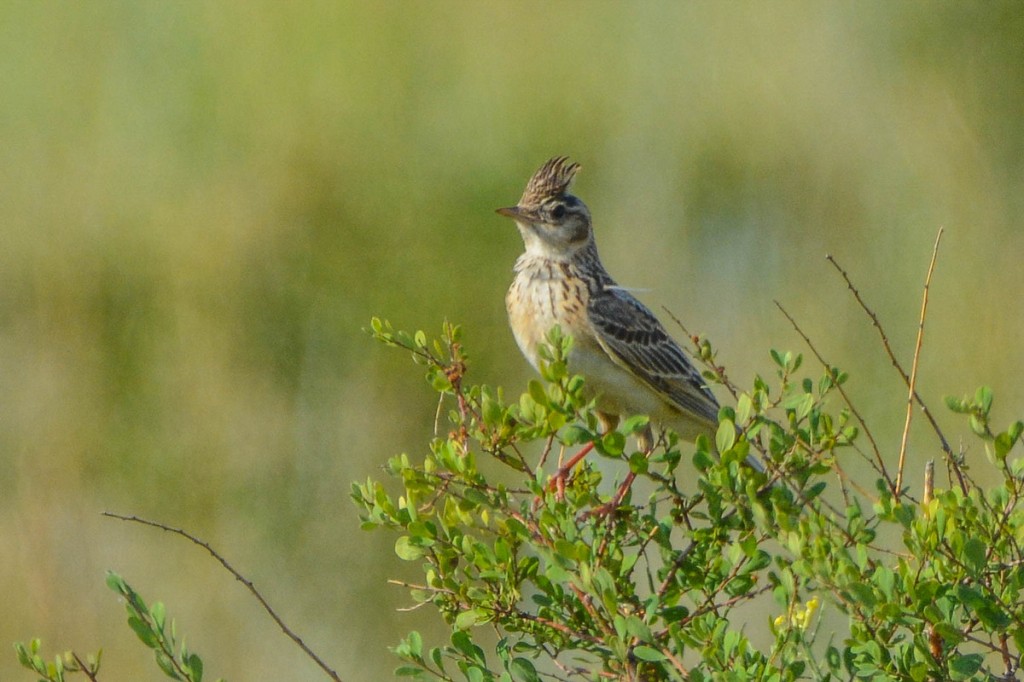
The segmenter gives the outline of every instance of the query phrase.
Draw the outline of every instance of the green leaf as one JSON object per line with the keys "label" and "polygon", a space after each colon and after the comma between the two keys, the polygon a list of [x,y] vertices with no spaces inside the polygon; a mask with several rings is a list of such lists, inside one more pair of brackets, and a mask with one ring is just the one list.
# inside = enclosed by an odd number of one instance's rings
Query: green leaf
{"label": "green leaf", "polygon": [[1011,633],[1015,644],[1018,650],[1024,649],[1024,628],[1018,628],[1020,627],[1012,629]]}
{"label": "green leaf", "polygon": [[643,452],[634,452],[628,457],[629,468],[632,473],[639,475],[643,475],[647,473],[650,463],[648,458]]}
{"label": "green leaf", "polygon": [[1007,456],[1012,449],[1015,443],[1015,439],[1008,431],[997,434],[994,440],[994,450],[995,458],[999,461],[1005,460]]}
{"label": "green leaf", "polygon": [[649,626],[642,620],[636,616],[630,616],[625,619],[624,626],[627,634],[643,642],[652,642],[654,638]]}
{"label": "green leaf", "polygon": [[610,431],[602,437],[598,444],[597,450],[603,455],[616,458],[621,456],[624,452],[626,440],[624,435],[618,431]]}
{"label": "green leaf", "polygon": [[982,413],[986,415],[990,412],[993,399],[993,394],[991,388],[987,386],[982,386],[977,389],[974,399],[974,401]]}
{"label": "green leaf", "polygon": [[[698,437],[698,447],[694,452],[692,460],[696,469],[701,472],[705,472],[714,464],[714,460],[707,449],[707,440],[706,436],[702,435]],[[701,439],[705,443],[704,447],[700,447]]]}
{"label": "green leaf", "polygon": [[841,656],[839,650],[834,646],[829,646],[826,651],[826,661],[830,669],[834,671],[839,671],[841,664]]}
{"label": "green leaf", "polygon": [[528,393],[535,403],[542,406],[548,406],[550,402],[547,394],[542,383],[535,379],[529,381],[528,386]]}
{"label": "green leaf", "polygon": [[805,501],[809,501],[812,500],[821,494],[827,487],[827,483],[824,481],[819,481],[808,488],[804,497]]}
{"label": "green leaf", "polygon": [[28,667],[31,659],[26,648],[23,643],[17,641],[14,645],[19,663],[24,667]]}
{"label": "green leaf", "polygon": [[459,613],[455,620],[455,628],[459,630],[464,630],[481,623],[488,622],[491,618],[489,613],[481,609],[470,609]]}
{"label": "green leaf", "polygon": [[469,635],[465,630],[459,629],[452,633],[451,639],[452,643],[456,650],[472,661],[482,666],[486,666],[486,661],[482,649],[474,643]]}
{"label": "green leaf", "polygon": [[989,632],[1003,632],[1012,622],[1009,616],[995,603],[990,603],[975,611],[979,619]]}
{"label": "green leaf", "polygon": [[734,423],[724,418],[719,424],[716,435],[716,446],[719,453],[723,453],[732,448],[736,440],[736,432]]}
{"label": "green leaf", "polygon": [[566,445],[576,445],[590,442],[596,438],[594,434],[582,426],[577,424],[571,424],[561,431],[560,436],[560,441]]}
{"label": "green leaf", "polygon": [[971,537],[964,543],[963,552],[963,558],[968,568],[972,570],[975,574],[979,574],[986,568],[987,562],[987,546],[985,542],[975,537]]}
{"label": "green leaf", "polygon": [[508,669],[513,680],[517,682],[539,682],[539,676],[532,662],[527,659],[521,657],[517,657],[512,659]]}
{"label": "green leaf", "polygon": [[739,397],[736,408],[736,423],[743,424],[747,423],[751,415],[753,406],[751,396],[747,393],[742,393]]}
{"label": "green leaf", "polygon": [[956,413],[965,413],[969,411],[968,405],[968,401],[962,398],[958,398],[954,396],[945,396],[945,403],[948,409]]}
{"label": "green leaf", "polygon": [[854,598],[869,609],[873,608],[877,603],[877,599],[871,587],[865,583],[854,582],[847,585],[847,589]]}
{"label": "green leaf", "polygon": [[643,415],[634,415],[623,421],[622,428],[623,431],[629,434],[636,434],[646,429],[650,422],[649,416]]}
{"label": "green leaf", "polygon": [[406,639],[408,646],[410,655],[414,658],[418,659],[422,659],[422,638],[419,632],[414,630],[410,632]]}
{"label": "green leaf", "polygon": [[157,601],[152,604],[150,609],[150,613],[153,619],[155,626],[158,630],[163,631],[165,623],[166,611],[165,605],[161,602]]}
{"label": "green leaf", "polygon": [[155,652],[155,658],[159,668],[169,677],[176,680],[182,679],[175,669],[172,659],[159,650]]}
{"label": "green leaf", "polygon": [[127,585],[121,576],[111,571],[108,571],[106,579],[107,584],[110,589],[123,595],[127,594],[128,590]]}
{"label": "green leaf", "polygon": [[665,660],[667,658],[663,652],[650,646],[641,645],[634,647],[633,652],[635,657],[641,660],[652,662],[659,662]]}
{"label": "green leaf", "polygon": [[395,551],[398,557],[406,561],[412,561],[423,557],[426,553],[424,548],[413,543],[412,539],[408,536],[400,536],[395,544]]}
{"label": "green leaf", "polygon": [[154,649],[159,648],[159,639],[154,632],[149,624],[133,615],[128,618],[129,626],[136,634],[142,643],[149,648]]}
{"label": "green leaf", "polygon": [[981,654],[964,655],[954,656],[949,662],[949,668],[952,674],[954,680],[961,679],[966,679],[972,676],[980,670],[984,660]]}
{"label": "green leaf", "polygon": [[413,343],[412,336],[407,332],[403,330],[398,330],[394,335],[399,345],[406,348],[413,348]]}
{"label": "green leaf", "polygon": [[404,665],[396,668],[393,672],[394,676],[399,677],[413,677],[424,680],[428,679],[426,671],[418,667],[408,665]]}
{"label": "green leaf", "polygon": [[497,425],[501,423],[504,413],[501,404],[488,392],[483,395],[481,401],[481,413],[484,423],[490,426]]}
{"label": "green leaf", "polygon": [[881,565],[876,568],[874,575],[874,579],[875,583],[887,600],[892,600],[894,595],[895,573],[885,565]]}
{"label": "green leaf", "polygon": [[964,605],[973,610],[978,610],[987,607],[988,603],[979,590],[971,586],[965,584],[961,584],[956,586],[956,596]]}
{"label": "green leaf", "polygon": [[202,682],[203,674],[203,664],[201,658],[197,655],[193,653],[186,657],[185,664],[188,669],[191,673],[192,682]]}
{"label": "green leaf", "polygon": [[792,402],[792,406],[794,410],[796,418],[799,421],[804,419],[811,411],[813,409],[815,400],[813,394],[808,392],[804,394],[798,399]]}

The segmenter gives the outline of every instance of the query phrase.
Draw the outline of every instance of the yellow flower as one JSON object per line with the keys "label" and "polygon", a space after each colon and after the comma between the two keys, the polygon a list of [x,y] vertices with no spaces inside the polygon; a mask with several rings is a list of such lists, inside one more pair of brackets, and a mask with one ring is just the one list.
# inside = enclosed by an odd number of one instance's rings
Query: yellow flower
{"label": "yellow flower", "polygon": [[810,624],[820,605],[820,599],[815,596],[808,601],[803,609],[793,611],[790,616],[782,615],[778,616],[773,622],[776,628],[784,627],[788,622],[790,626],[800,630],[806,630]]}

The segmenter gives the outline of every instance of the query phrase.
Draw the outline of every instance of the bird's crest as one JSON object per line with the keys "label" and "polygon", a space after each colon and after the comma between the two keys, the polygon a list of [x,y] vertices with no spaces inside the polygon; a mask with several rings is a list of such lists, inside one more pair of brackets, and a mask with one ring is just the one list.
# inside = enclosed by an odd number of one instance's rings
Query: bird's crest
{"label": "bird's crest", "polygon": [[520,206],[528,206],[540,204],[544,199],[564,194],[569,185],[580,168],[579,163],[569,162],[568,157],[562,156],[553,158],[544,164],[530,179],[519,203]]}

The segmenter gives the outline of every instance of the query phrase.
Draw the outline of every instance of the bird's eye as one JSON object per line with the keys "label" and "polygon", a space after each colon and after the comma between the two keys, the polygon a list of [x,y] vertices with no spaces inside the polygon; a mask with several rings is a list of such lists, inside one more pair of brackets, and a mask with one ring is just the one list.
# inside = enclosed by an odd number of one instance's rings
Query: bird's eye
{"label": "bird's eye", "polygon": [[551,210],[551,214],[553,218],[559,219],[565,216],[566,210],[565,205],[558,204]]}

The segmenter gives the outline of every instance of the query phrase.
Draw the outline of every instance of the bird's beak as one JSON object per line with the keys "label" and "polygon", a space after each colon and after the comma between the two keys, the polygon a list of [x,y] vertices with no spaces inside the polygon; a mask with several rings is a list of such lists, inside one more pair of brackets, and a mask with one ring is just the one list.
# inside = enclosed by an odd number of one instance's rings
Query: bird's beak
{"label": "bird's beak", "polygon": [[514,219],[524,219],[524,212],[517,206],[513,206],[496,209],[496,212],[500,215]]}

